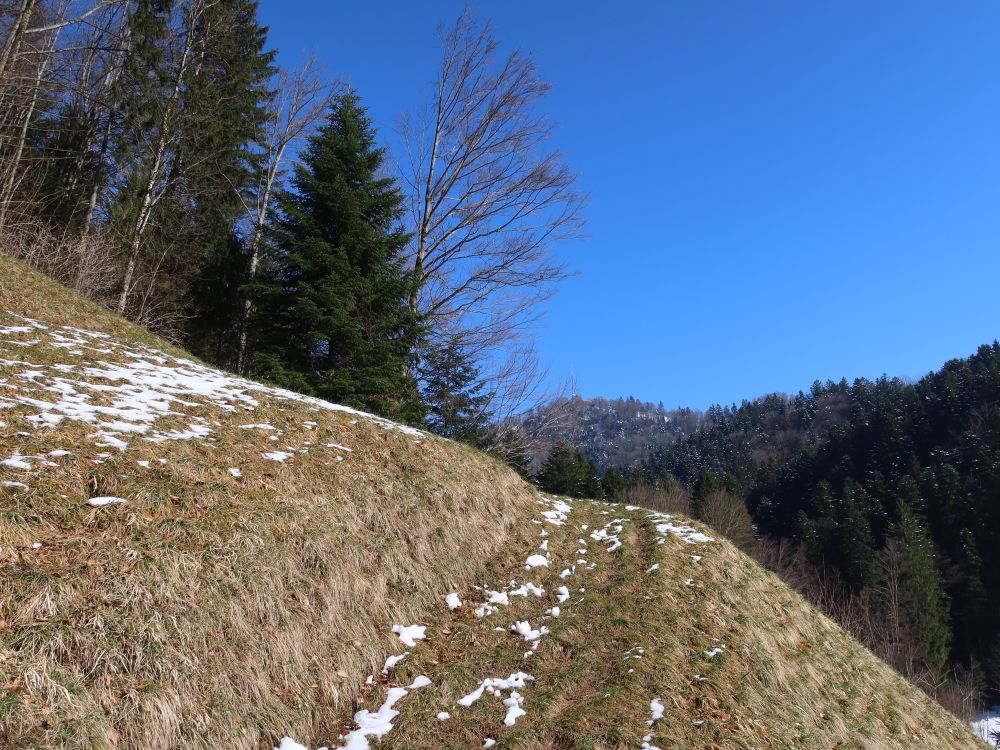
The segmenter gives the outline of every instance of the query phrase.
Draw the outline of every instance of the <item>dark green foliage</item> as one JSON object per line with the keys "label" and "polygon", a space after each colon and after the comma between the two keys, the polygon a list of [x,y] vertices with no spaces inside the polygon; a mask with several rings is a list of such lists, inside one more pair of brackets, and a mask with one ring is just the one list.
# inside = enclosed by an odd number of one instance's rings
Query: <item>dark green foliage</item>
{"label": "dark green foliage", "polygon": [[601,484],[604,498],[612,502],[624,502],[627,498],[629,484],[628,479],[624,473],[613,467],[610,467],[601,479]]}
{"label": "dark green foliage", "polygon": [[254,203],[254,179],[260,167],[256,144],[262,140],[268,101],[274,95],[268,85],[274,73],[274,52],[265,49],[267,30],[256,21],[257,0],[232,0],[208,6],[199,21],[198,33],[206,39],[204,53],[185,93],[185,129],[179,142],[177,158],[184,183],[176,186],[175,195],[183,195],[188,207],[192,238],[199,247],[188,315],[188,341],[190,348],[221,364],[233,365],[238,337],[238,325],[248,261],[243,239],[234,230],[245,213],[244,202]]}
{"label": "dark green foliage", "polygon": [[902,562],[901,603],[905,619],[912,629],[912,637],[918,648],[919,657],[935,676],[942,679],[947,673],[952,635],[949,625],[948,599],[943,590],[940,573],[936,563],[936,553],[924,521],[915,514],[905,502],[900,502],[898,510],[899,521],[893,527],[891,537],[898,545]]}
{"label": "dark green foliage", "polygon": [[691,512],[697,518],[702,518],[703,505],[709,496],[724,489],[723,485],[708,468],[704,468],[699,475],[692,489],[691,500]]}
{"label": "dark green foliage", "polygon": [[257,329],[263,332],[256,360],[256,372],[274,382],[336,402],[407,420],[420,419],[420,407],[410,365],[418,325],[404,302],[410,281],[400,262],[409,236],[401,229],[402,197],[393,180],[380,176],[385,160],[384,150],[376,146],[374,129],[356,94],[345,93],[338,96],[323,127],[309,142],[295,171],[294,188],[277,196],[281,217],[271,236],[275,253],[259,291]]}
{"label": "dark green foliage", "polygon": [[449,342],[439,346],[426,347],[420,365],[421,394],[427,409],[426,424],[431,431],[443,436],[481,446],[490,429],[490,421],[487,409],[490,399],[489,394],[483,392],[484,385],[479,376],[479,370],[457,344]]}
{"label": "dark green foliage", "polygon": [[748,496],[748,505],[760,533],[801,541],[815,562],[831,567],[855,591],[872,586],[876,576],[876,555],[890,543],[900,546],[912,581],[910,622],[928,667],[939,674],[945,659],[991,663],[991,652],[1000,637],[1000,345],[993,343],[966,360],[955,360],[913,384],[886,378],[814,385],[810,393],[789,398],[774,396],[733,408],[713,407],[702,431],[656,450],[644,468],[651,482],[671,473],[693,486],[706,470]]}
{"label": "dark green foliage", "polygon": [[543,491],[572,497],[591,498],[599,498],[603,497],[600,479],[595,464],[585,457],[581,449],[572,449],[564,443],[558,443],[553,449],[545,461],[537,478],[538,485]]}

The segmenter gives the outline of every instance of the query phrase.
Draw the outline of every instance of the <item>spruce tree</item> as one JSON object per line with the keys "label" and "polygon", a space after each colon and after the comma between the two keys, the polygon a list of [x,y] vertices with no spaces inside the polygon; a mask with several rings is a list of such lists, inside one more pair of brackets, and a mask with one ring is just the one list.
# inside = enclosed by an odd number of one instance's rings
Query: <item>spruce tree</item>
{"label": "spruce tree", "polygon": [[894,535],[898,540],[902,554],[903,571],[902,592],[902,606],[918,648],[919,654],[928,668],[937,678],[942,679],[947,675],[952,635],[948,620],[948,602],[935,561],[934,549],[924,522],[904,501],[898,503],[899,520],[894,529]]}
{"label": "spruce tree", "polygon": [[271,236],[275,252],[269,279],[262,286],[257,325],[267,331],[257,365],[258,373],[277,383],[341,403],[401,419],[415,420],[421,416],[416,386],[410,372],[417,325],[405,302],[410,281],[400,262],[409,237],[400,226],[403,198],[394,181],[381,176],[386,151],[377,146],[374,128],[356,93],[338,94],[323,127],[309,141],[294,175],[292,188],[278,195],[280,217]]}
{"label": "spruce tree", "polygon": [[190,346],[204,356],[220,364],[232,365],[238,334],[237,329],[242,302],[242,288],[247,276],[247,255],[243,240],[235,230],[247,204],[253,203],[253,179],[258,170],[259,149],[255,146],[262,140],[267,113],[275,52],[266,49],[267,29],[257,21],[257,0],[231,0],[207,6],[199,24],[199,33],[203,38],[204,54],[185,94],[185,128],[178,145],[178,159],[185,174],[183,190],[188,202],[195,247],[190,261],[197,272],[192,287],[188,329]]}
{"label": "spruce tree", "polygon": [[558,443],[553,448],[543,465],[537,479],[540,488],[544,491],[574,497],[583,497],[600,499],[603,495],[599,476],[595,464],[584,455],[580,448],[572,449],[564,443]]}
{"label": "spruce tree", "polygon": [[490,399],[489,394],[483,392],[484,385],[479,376],[479,370],[457,344],[449,342],[441,346],[428,348],[421,362],[421,394],[428,411],[426,421],[430,430],[442,436],[467,442],[480,447],[489,431],[489,416],[487,408]]}
{"label": "spruce tree", "polygon": [[577,481],[577,468],[574,452],[565,443],[557,443],[552,449],[543,464],[537,479],[538,485],[544,491],[564,495],[573,495]]}

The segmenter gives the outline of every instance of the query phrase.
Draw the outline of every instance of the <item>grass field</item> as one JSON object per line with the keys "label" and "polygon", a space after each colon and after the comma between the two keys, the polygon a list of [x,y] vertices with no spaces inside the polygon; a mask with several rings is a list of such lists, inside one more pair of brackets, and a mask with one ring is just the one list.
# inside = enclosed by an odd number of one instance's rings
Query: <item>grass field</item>
{"label": "grass field", "polygon": [[[372,417],[219,373],[17,264],[0,257],[0,748],[317,748],[554,748],[983,748],[963,725],[925,697],[769,574],[710,531],[636,507],[541,497],[505,466],[468,448]],[[409,653],[385,671],[386,659]]]}

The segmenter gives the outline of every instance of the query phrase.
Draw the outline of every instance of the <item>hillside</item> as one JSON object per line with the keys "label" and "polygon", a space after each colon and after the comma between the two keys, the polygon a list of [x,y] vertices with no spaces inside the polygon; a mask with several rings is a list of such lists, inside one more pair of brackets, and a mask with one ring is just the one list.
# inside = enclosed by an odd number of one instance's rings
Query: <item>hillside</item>
{"label": "hillside", "polygon": [[[812,564],[843,584],[842,601],[850,597],[868,599],[867,609],[882,613],[866,626],[865,642],[881,642],[880,653],[897,665],[916,662],[938,677],[951,669],[978,671],[990,699],[1000,694],[1000,507],[997,503],[1000,472],[1000,348],[995,342],[912,383],[888,378],[814,385],[810,393],[788,398],[772,396],[731,409],[713,408],[704,427],[688,437],[658,447],[644,467],[650,480],[662,482],[668,474],[692,486],[705,470],[743,496],[759,531],[773,539],[790,540],[803,548]],[[901,588],[903,595],[899,604],[883,593]]]}
{"label": "hillside", "polygon": [[611,467],[622,469],[630,467],[646,457],[651,445],[667,443],[694,432],[700,424],[701,414],[689,409],[668,410],[661,404],[642,402],[631,397],[611,399],[600,398],[586,399],[575,396],[571,398],[558,398],[519,417],[521,429],[532,438],[530,446],[530,469],[536,472],[557,442],[580,448],[602,473]]}
{"label": "hillside", "polygon": [[541,498],[508,469],[472,450],[365,414],[225,375],[81,300],[31,271],[0,256],[0,500],[0,748],[91,748],[365,748],[378,737],[389,748],[977,748],[983,745],[962,725],[729,543],[684,520],[631,506]]}

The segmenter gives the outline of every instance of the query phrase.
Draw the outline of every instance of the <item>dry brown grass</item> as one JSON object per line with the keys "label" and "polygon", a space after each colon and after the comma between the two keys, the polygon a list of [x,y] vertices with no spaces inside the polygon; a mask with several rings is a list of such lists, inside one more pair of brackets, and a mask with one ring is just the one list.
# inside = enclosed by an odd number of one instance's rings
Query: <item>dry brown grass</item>
{"label": "dry brown grass", "polygon": [[[544,621],[552,629],[535,656],[523,659],[523,643],[492,629],[528,617],[535,626],[540,606],[527,599],[482,621],[461,610],[431,620],[431,638],[395,677],[401,685],[420,672],[430,675],[434,684],[408,698],[398,726],[384,744],[394,750],[480,747],[485,736],[496,738],[499,750],[599,750],[638,748],[648,732],[655,747],[711,750],[757,748],[975,749],[983,747],[968,729],[727,541],[689,545],[673,537],[658,545],[645,511],[579,501],[566,528],[547,528],[556,565],[528,574],[519,566],[524,554],[497,563],[483,582],[492,587],[511,578],[535,580],[550,591],[567,580],[557,576],[564,563],[576,556],[581,523],[593,529],[607,521],[599,512],[610,507],[614,516],[627,517],[622,548],[611,554],[591,540],[586,557],[598,563],[596,570],[576,573],[568,581],[574,597],[563,605],[561,617]],[[496,699],[482,699],[468,710],[454,705],[485,676],[504,676],[516,670],[528,671],[537,679],[524,690],[526,715],[510,730],[501,725],[504,709]],[[649,702],[658,697],[666,708],[666,717],[648,728]],[[625,657],[636,644],[645,649],[641,659]],[[444,723],[432,718],[441,709],[453,713]],[[727,648],[710,659],[705,652],[721,644]],[[375,695],[365,706],[376,706],[382,697]],[[654,561],[660,564],[658,572],[646,572]]]}
{"label": "dry brown grass", "polygon": [[[480,747],[485,736],[496,737],[498,750],[596,750],[639,747],[646,732],[659,748],[862,748],[982,748],[965,727],[727,541],[689,545],[670,535],[659,545],[647,510],[580,501],[564,527],[547,525],[551,565],[526,572],[522,563],[539,544],[536,496],[512,472],[480,454],[444,440],[415,438],[357,418],[286,401],[263,398],[260,407],[245,413],[212,412],[212,439],[154,444],[136,438],[101,464],[87,425],[66,421],[53,430],[23,430],[24,407],[0,410],[0,453],[34,455],[62,447],[75,451],[52,466],[19,473],[31,490],[0,490],[0,748],[270,748],[286,733],[311,746],[334,743],[357,707],[377,708],[387,688],[426,673],[433,683],[400,702],[401,716],[381,746],[403,750]],[[171,347],[44,280],[24,266],[0,259],[0,307],[46,321],[108,331],[121,341]],[[537,678],[524,692],[527,715],[506,729],[500,701],[486,698],[441,723],[433,719],[486,676],[503,677],[522,669]],[[500,588],[514,578],[544,585],[546,600],[527,597],[481,621],[470,611],[485,595],[473,585]],[[524,658],[525,642],[506,631],[515,620],[528,618],[536,627],[563,582],[574,591],[534,656]],[[429,636],[389,677],[364,686],[365,675],[378,674],[385,656],[402,650],[389,628],[394,622],[426,623]],[[260,452],[275,448],[265,433],[236,427],[245,422],[268,422],[284,432],[279,445],[296,453],[287,465],[264,461]],[[51,364],[63,356],[42,346],[0,343],[0,358]],[[612,553],[585,533],[608,522],[607,512],[623,517],[622,548]],[[578,557],[581,537],[596,568],[581,566],[568,582],[558,572]],[[93,509],[84,500],[100,493],[128,497],[125,505]],[[17,368],[0,362],[0,395],[17,386]],[[658,696],[667,708],[665,718],[648,729],[649,701]],[[440,598],[457,589],[467,605],[449,613]],[[684,506],[687,498],[663,495],[661,505]],[[646,650],[641,660],[623,658],[637,644]],[[350,455],[323,446],[330,441],[352,447]],[[721,643],[725,652],[709,660],[704,652]],[[242,468],[242,480],[225,473],[230,465]]]}
{"label": "dry brown grass", "polygon": [[[0,747],[139,748],[262,748],[291,730],[304,740],[329,732],[331,716],[356,698],[362,680],[396,647],[390,624],[418,620],[441,592],[466,583],[501,546],[532,492],[508,469],[462,446],[430,437],[421,441],[342,414],[316,411],[302,404],[263,401],[258,410],[234,415],[215,409],[213,439],[153,444],[135,438],[127,450],[96,466],[90,426],[65,421],[55,429],[21,435],[29,409],[4,409],[0,440],[5,459],[14,449],[27,456],[65,447],[75,452],[57,467],[3,476],[28,482],[30,491],[0,489],[0,686]],[[16,264],[0,259],[0,307],[37,319],[112,332],[120,340],[169,347]],[[259,454],[274,447],[260,431],[236,429],[245,422],[269,422],[285,432],[281,443],[300,449],[308,438],[314,446],[285,466],[266,461]],[[0,344],[0,357],[44,361],[60,353]],[[93,509],[84,503],[93,495],[122,495],[127,505]],[[355,451],[338,463],[327,441],[351,446]],[[229,466],[243,467],[241,481],[225,473]],[[138,460],[152,461],[150,470],[136,466]],[[0,365],[0,379],[14,372]]]}

